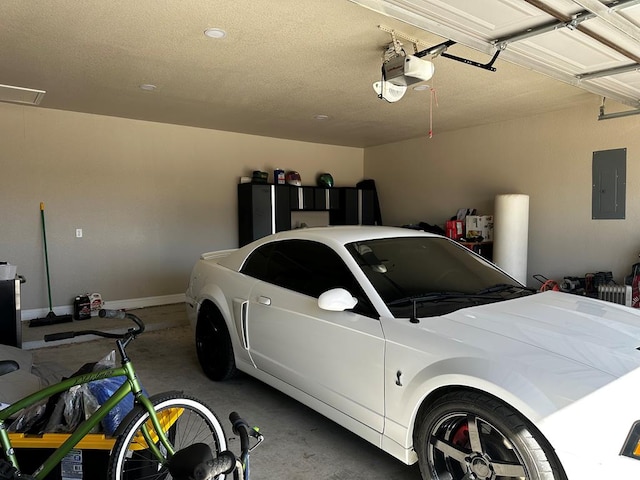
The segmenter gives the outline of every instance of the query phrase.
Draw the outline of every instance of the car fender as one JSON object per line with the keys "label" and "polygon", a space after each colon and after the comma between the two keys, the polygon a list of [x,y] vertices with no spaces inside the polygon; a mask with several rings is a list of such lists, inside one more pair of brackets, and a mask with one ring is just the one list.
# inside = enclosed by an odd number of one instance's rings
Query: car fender
{"label": "car fender", "polygon": [[243,362],[248,362],[252,364],[248,351],[242,340],[244,336],[242,329],[243,324],[241,314],[242,304],[248,301],[243,298],[236,298],[232,300],[230,305],[223,291],[217,284],[212,283],[208,283],[202,286],[196,301],[197,305],[196,319],[198,318],[200,310],[205,302],[211,302],[219,311],[224,319],[228,329],[233,347],[234,355],[236,358],[236,363]]}
{"label": "car fender", "polygon": [[226,319],[229,327],[230,325],[228,320],[232,318],[230,309],[224,293],[218,285],[213,283],[208,283],[203,285],[197,295],[196,301],[197,303],[197,312],[198,314],[204,302],[209,301],[215,305]]}
{"label": "car fender", "polygon": [[533,423],[556,411],[560,406],[555,402],[536,384],[509,365],[502,364],[487,358],[456,357],[436,362],[413,373],[404,370],[399,378],[396,371],[388,371],[386,386],[387,396],[385,431],[386,437],[408,449],[413,446],[413,433],[417,422],[424,409],[428,409],[429,402],[442,392],[452,388],[473,389],[485,392],[498,398],[522,414]]}

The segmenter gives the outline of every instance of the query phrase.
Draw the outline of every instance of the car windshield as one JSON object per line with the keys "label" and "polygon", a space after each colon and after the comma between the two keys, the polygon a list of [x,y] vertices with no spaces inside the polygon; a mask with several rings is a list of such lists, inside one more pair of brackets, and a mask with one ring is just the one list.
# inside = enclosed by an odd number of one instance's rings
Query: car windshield
{"label": "car windshield", "polygon": [[442,315],[464,307],[499,301],[533,293],[482,258],[472,253],[467,249],[444,238],[419,236],[369,240],[350,243],[345,246],[395,317],[411,317],[414,313],[419,317]]}

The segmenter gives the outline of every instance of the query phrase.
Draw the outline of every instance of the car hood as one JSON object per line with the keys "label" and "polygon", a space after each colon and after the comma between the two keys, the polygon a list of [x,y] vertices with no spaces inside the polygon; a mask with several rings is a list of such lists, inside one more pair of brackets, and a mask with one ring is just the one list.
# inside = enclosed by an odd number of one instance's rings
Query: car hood
{"label": "car hood", "polygon": [[609,374],[619,377],[640,366],[640,312],[627,307],[575,295],[549,291],[529,296],[456,311],[445,316],[451,320],[532,346],[572,360]]}

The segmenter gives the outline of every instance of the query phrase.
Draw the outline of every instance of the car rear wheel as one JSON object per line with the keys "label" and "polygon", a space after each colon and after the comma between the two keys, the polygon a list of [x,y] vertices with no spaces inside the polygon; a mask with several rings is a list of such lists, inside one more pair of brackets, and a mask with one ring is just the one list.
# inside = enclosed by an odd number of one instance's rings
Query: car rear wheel
{"label": "car rear wheel", "polygon": [[201,307],[196,328],[196,345],[198,360],[205,374],[211,379],[217,381],[226,380],[233,377],[237,373],[230,336],[224,319],[218,309],[214,306],[210,304],[206,304]]}
{"label": "car rear wheel", "polygon": [[444,395],[436,401],[422,417],[417,425],[416,446],[423,480],[501,480],[514,479],[537,480],[567,480],[552,449],[539,432],[515,411],[493,397],[477,392],[452,392]]}

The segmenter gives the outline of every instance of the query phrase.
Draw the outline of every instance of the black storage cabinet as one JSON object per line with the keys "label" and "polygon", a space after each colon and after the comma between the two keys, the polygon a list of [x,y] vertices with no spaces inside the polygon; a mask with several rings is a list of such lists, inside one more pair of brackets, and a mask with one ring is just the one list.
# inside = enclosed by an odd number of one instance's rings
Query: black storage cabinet
{"label": "black storage cabinet", "polygon": [[22,346],[22,333],[21,320],[20,301],[21,283],[25,282],[22,276],[16,276],[15,279],[4,280],[0,280],[0,343],[21,348]]}
{"label": "black storage cabinet", "polygon": [[238,184],[238,209],[239,245],[242,246],[270,234],[291,229],[291,211],[328,211],[330,225],[375,225],[374,210],[374,197],[372,191],[350,187],[336,187],[328,189],[322,187],[261,184],[257,183]]}

